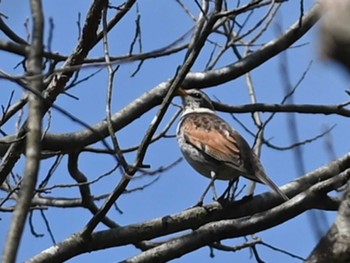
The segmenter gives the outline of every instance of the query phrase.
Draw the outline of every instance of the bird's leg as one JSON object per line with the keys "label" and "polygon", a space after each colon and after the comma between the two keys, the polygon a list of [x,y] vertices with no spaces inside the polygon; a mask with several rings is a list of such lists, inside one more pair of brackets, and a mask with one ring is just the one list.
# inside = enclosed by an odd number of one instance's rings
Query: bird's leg
{"label": "bird's leg", "polygon": [[236,181],[237,180],[230,180],[228,184],[228,186],[224,192],[219,198],[218,200],[225,200],[230,198],[230,190],[232,189],[233,185]]}
{"label": "bird's leg", "polygon": [[255,188],[256,186],[256,182],[252,181],[250,181],[249,186],[249,188],[246,196],[251,197],[254,195]]}
{"label": "bird's leg", "polygon": [[211,180],[209,184],[202,195],[200,199],[196,205],[197,206],[201,206],[203,203],[203,201],[210,188],[214,189],[213,190],[213,192],[215,200],[219,200],[217,198],[216,189],[215,191],[215,186],[214,182],[216,178],[215,173],[216,172],[211,171]]}
{"label": "bird's leg", "polygon": [[215,172],[211,171],[211,181],[209,186],[212,187],[214,199],[215,201],[218,200],[217,193],[215,187],[215,182],[216,176]]}

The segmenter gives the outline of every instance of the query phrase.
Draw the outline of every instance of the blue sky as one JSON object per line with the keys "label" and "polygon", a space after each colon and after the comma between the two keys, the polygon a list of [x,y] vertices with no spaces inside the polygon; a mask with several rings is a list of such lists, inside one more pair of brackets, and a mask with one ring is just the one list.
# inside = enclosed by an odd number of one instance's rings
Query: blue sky
{"label": "blue sky", "polygon": [[[158,181],[147,189],[122,196],[117,203],[123,214],[111,210],[108,215],[122,225],[138,222],[178,212],[195,204],[208,183],[207,179],[198,175],[186,162],[181,162],[177,167],[161,175]],[[309,72],[295,94],[295,103],[322,104],[337,104],[349,100],[344,90],[348,89],[348,79],[342,70],[332,63],[322,61],[319,57],[317,29],[314,29],[297,43],[303,46],[287,50],[288,72],[292,84],[296,84],[312,60]],[[191,28],[193,22],[183,12],[175,1],[144,1],[139,1],[142,27],[143,51],[151,51],[169,44]],[[138,66],[134,64],[123,65],[116,75],[113,103],[113,112],[117,111],[148,90],[172,77],[183,59],[184,52],[174,56],[146,61],[138,74],[134,77],[130,76]],[[65,95],[60,96],[56,103],[87,123],[94,124],[106,118],[105,107],[108,70],[102,70],[96,76],[72,89],[70,93],[80,98],[77,101]],[[52,50],[68,55],[74,48],[78,37],[77,18],[80,11],[83,19],[92,1],[77,0],[73,1],[63,0],[59,1],[45,0],[44,4],[46,21],[52,16],[55,25]],[[258,234],[265,242],[301,256],[306,257],[317,242],[314,236],[307,216],[304,214],[281,225]],[[298,115],[297,120],[301,139],[307,139],[323,132],[328,126],[337,125],[330,134],[337,158],[349,151],[349,141],[342,140],[347,134],[348,126],[344,119],[336,116],[316,115]],[[282,62],[280,57],[275,57],[251,73],[259,102],[276,103],[281,101],[284,95],[283,87],[285,80],[281,73],[280,66]],[[45,212],[57,242],[82,229],[92,215],[82,209],[59,209],[51,208]],[[288,151],[281,152],[264,147],[261,159],[267,172],[279,186],[291,181],[300,175],[296,170],[292,152]],[[27,227],[24,234],[17,262],[22,262],[52,245],[38,211],[34,216],[34,224],[37,232],[46,234],[41,238],[34,238]],[[166,165],[181,157],[175,138],[168,138],[150,146],[144,162],[150,164],[153,170]],[[226,84],[206,90],[208,94],[228,104],[250,104],[244,76]],[[9,17],[6,21],[21,37],[26,38],[25,21],[30,18],[28,1],[4,0],[0,4],[0,12]],[[232,253],[215,251],[215,258],[209,258],[209,249],[205,247],[172,262],[254,262],[248,249]],[[110,35],[111,51],[112,55],[122,55],[127,53],[133,36],[136,10],[134,8],[126,18]],[[123,148],[138,145],[156,112],[155,108],[117,134]],[[80,160],[80,168],[91,181],[114,167],[115,160],[107,156],[83,153]],[[83,255],[72,259],[68,262],[117,262],[138,253],[133,247],[129,246]],[[325,149],[325,140],[322,139],[302,147],[303,156],[307,172],[329,162],[330,158]],[[279,34],[278,27],[285,29],[299,17],[299,1],[288,1],[272,25],[272,30],[262,38],[261,43],[272,39]],[[280,146],[285,146],[291,143],[288,133],[286,114],[277,114],[265,131],[265,136],[273,143]],[[72,122],[58,112],[52,111],[52,121],[49,132],[71,132],[83,129],[80,125]],[[301,262],[290,257],[259,245],[258,250],[261,258],[268,262]],[[91,187],[95,195],[111,192],[121,177],[117,172]],[[13,69],[21,58],[0,51],[1,56],[0,67],[10,73],[21,74],[21,69]],[[1,92],[0,103],[6,105],[11,92],[15,89],[15,99],[21,98],[23,90],[0,79]],[[65,156],[50,185],[65,183],[73,183],[66,169],[67,158]],[[1,213],[0,244],[2,248],[4,243],[11,215]],[[240,131],[250,144],[255,140],[229,115],[221,113],[221,115]],[[204,49],[198,61],[193,67],[193,71],[202,71],[211,50]],[[78,188],[53,190],[52,195],[70,197],[77,197]],[[256,131],[250,114],[239,114],[235,115],[250,129]],[[50,159],[43,162],[39,178],[43,179],[54,160]],[[133,180],[130,187],[134,188],[149,182],[154,178],[147,177]],[[167,124],[177,108],[173,105],[169,110],[159,130]],[[90,53],[91,57],[103,56],[103,49],[100,44]],[[10,134],[14,132],[14,122],[9,122],[3,129]],[[23,157],[14,170],[19,174],[23,174]],[[88,76],[97,69],[86,69],[81,72],[80,77]],[[223,242],[232,245],[243,243],[244,238]],[[219,65],[224,65],[233,62],[231,56],[226,56]],[[226,183],[217,182],[217,188],[220,192],[226,187]],[[259,185],[257,189],[258,193],[268,191],[268,187]],[[334,218],[335,213],[327,213],[330,224]],[[128,161],[133,162],[134,154],[127,154]],[[305,0],[305,11],[313,4]],[[173,125],[169,134],[174,134],[177,125]],[[191,10],[198,15],[198,9],[192,5]],[[247,180],[241,180],[241,185],[247,184]],[[0,38],[6,39],[4,35],[0,32]],[[97,229],[105,229],[102,224]],[[177,97],[174,102],[181,103]],[[211,202],[211,195],[206,201]],[[262,118],[270,116],[265,113]],[[46,25],[46,33],[50,29]]]}

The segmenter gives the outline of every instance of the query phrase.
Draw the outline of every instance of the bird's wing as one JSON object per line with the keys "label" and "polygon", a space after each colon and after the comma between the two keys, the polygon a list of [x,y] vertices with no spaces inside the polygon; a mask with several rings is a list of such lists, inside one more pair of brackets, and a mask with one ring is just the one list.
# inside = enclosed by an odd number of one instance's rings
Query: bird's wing
{"label": "bird's wing", "polygon": [[[242,175],[247,173],[244,166],[239,146],[235,137],[232,132],[232,129],[223,119],[213,118],[208,114],[203,114],[200,121],[198,116],[195,118],[188,118],[184,120],[182,124],[184,136],[187,142],[189,143],[205,154],[218,161],[222,161],[231,165],[240,172],[242,172]],[[222,127],[221,132],[214,128],[213,126]]]}

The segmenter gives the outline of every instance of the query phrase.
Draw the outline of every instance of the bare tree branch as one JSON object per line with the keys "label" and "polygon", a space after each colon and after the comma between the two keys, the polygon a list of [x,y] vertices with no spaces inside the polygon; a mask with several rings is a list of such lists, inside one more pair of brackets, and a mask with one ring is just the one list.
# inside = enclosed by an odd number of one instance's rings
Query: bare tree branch
{"label": "bare tree branch", "polygon": [[[37,181],[40,163],[43,108],[43,101],[33,93],[28,93],[29,111],[29,115],[27,123],[27,127],[28,131],[26,137],[27,137],[25,150],[27,159],[26,160],[24,175],[23,180],[21,184],[20,193],[8,233],[7,240],[3,256],[3,262],[9,263],[16,262],[17,253],[31,203]],[[42,55],[43,47],[44,18],[41,0],[31,0],[31,10],[33,19],[32,42],[28,51],[28,78],[29,84],[33,90],[40,92],[43,90],[43,83],[41,75],[43,60]]]}
{"label": "bare tree branch", "polygon": [[334,262],[345,263],[350,261],[350,256],[349,252],[350,244],[350,216],[349,212],[350,200],[350,185],[348,182],[347,188],[342,201],[339,208],[338,215],[335,221],[331,227],[326,235],[322,238],[314,249],[309,256],[309,258],[304,262],[309,263],[323,263]]}
{"label": "bare tree branch", "polygon": [[[290,186],[296,190],[299,184],[305,186],[304,190],[289,201],[277,206],[278,198],[273,198],[271,193],[257,196],[249,200],[243,200],[225,204],[215,203],[201,207],[192,208],[177,214],[155,219],[150,221],[110,230],[102,231],[93,233],[90,238],[86,239],[79,234],[73,235],[56,246],[49,248],[31,259],[29,262],[57,262],[66,260],[82,253],[111,247],[120,246],[133,242],[152,239],[161,236],[189,229],[197,229],[192,232],[181,236],[159,246],[140,254],[129,261],[138,262],[145,260],[151,260],[146,262],[154,262],[157,255],[164,261],[177,257],[203,246],[208,245],[219,240],[252,234],[277,225],[309,209],[316,207],[323,202],[322,196],[336,188],[346,183],[350,176],[350,170],[344,166],[350,167],[350,155],[345,155],[341,161],[334,162],[291,183]],[[305,180],[321,181],[310,188]],[[335,176],[342,168],[347,170]]]}
{"label": "bare tree branch", "polygon": [[[348,260],[348,218],[347,213],[349,188],[343,200],[337,194],[345,189],[350,177],[350,152],[341,157],[335,155],[344,145],[338,148],[339,140],[324,150],[332,152],[334,161],[308,173],[298,172],[300,177],[280,188],[291,199],[284,203],[272,192],[238,200],[244,187],[236,181],[231,197],[204,206],[161,213],[161,217],[154,218],[155,211],[144,211],[151,215],[131,219],[136,223],[124,222],[122,227],[109,212],[125,213],[140,207],[131,205],[125,208],[123,201],[130,202],[135,198],[151,196],[152,202],[164,201],[154,190],[167,180],[166,173],[182,171],[182,167],[175,167],[181,160],[176,151],[169,153],[167,148],[173,141],[174,126],[181,108],[171,103],[178,88],[213,88],[218,85],[228,89],[231,81],[240,86],[244,75],[252,104],[232,106],[229,98],[223,99],[224,103],[213,103],[216,110],[229,113],[249,113],[237,122],[254,138],[258,155],[261,146],[265,144],[279,150],[288,150],[300,146],[317,151],[322,143],[305,144],[323,136],[327,131],[319,135],[302,134],[304,141],[293,140],[289,145],[283,141],[278,143],[291,146],[278,148],[264,139],[265,128],[277,135],[276,142],[288,134],[286,129],[272,130],[282,117],[293,114],[298,118],[320,120],[321,127],[335,125],[334,134],[342,132],[350,113],[347,90],[340,101],[329,98],[325,104],[322,100],[299,100],[289,104],[284,103],[293,95],[301,96],[318,85],[305,78],[311,64],[294,85],[290,87],[297,70],[287,74],[271,74],[271,80],[259,74],[270,69],[270,60],[278,55],[283,58],[279,68],[286,69],[289,62],[282,57],[292,49],[293,53],[309,50],[311,46],[300,44],[300,39],[306,35],[305,42],[311,43],[308,32],[324,14],[326,41],[339,40],[339,32],[350,31],[340,26],[337,15],[324,13],[324,7],[343,9],[337,1],[322,0],[326,5],[288,2],[281,0],[234,1],[216,0],[175,1],[166,4],[166,8],[181,7],[153,18],[159,20],[150,27],[149,15],[153,15],[149,10],[155,6],[132,0],[126,0],[117,5],[104,0],[97,0],[72,7],[73,30],[66,30],[73,52],[66,54],[55,34],[61,34],[62,18],[57,12],[44,21],[44,13],[51,13],[57,4],[41,6],[39,0],[32,0],[32,11],[29,16],[34,22],[24,18],[23,32],[11,23],[12,13],[0,14],[0,30],[5,38],[0,41],[0,48],[5,58],[14,59],[15,68],[3,61],[0,71],[0,80],[10,89],[2,101],[0,151],[0,209],[9,234],[5,243],[4,262],[23,260],[23,252],[19,245],[24,227],[28,224],[33,237],[48,236],[54,245],[43,243],[39,252],[27,262],[62,262],[85,253],[109,248],[134,247],[135,256],[118,256],[126,262],[166,262],[208,245],[212,257],[217,250],[234,252],[239,249],[249,249],[253,260],[263,262],[265,257],[259,249],[259,245],[269,246],[271,253],[278,253],[304,260],[291,252],[292,244],[284,250],[278,249],[259,237],[250,241],[243,236],[272,228],[310,210],[338,211],[338,217],[333,226],[310,255],[309,260],[321,261],[325,258],[330,262],[337,258]],[[56,243],[55,231],[56,223],[50,216],[83,209],[87,215],[76,229],[64,229],[67,238]],[[325,55],[345,61],[338,48],[340,43],[326,46]],[[173,30],[163,29],[163,23],[176,12],[181,25]],[[254,87],[255,77],[273,81],[273,85]],[[295,165],[289,163],[279,176],[286,181]],[[308,167],[317,167],[326,153],[312,161]],[[283,25],[286,11],[289,18],[297,19],[293,24]],[[280,98],[280,87],[286,84],[290,90]],[[168,61],[177,61],[163,67],[160,77],[157,71]],[[169,44],[162,44],[154,39],[155,34]],[[340,16],[347,21],[345,7]],[[61,94],[66,95],[66,101],[58,99]],[[266,146],[267,154],[276,152]],[[113,148],[106,142],[112,137]],[[107,92],[107,100],[103,99],[104,88]],[[298,120],[298,130],[304,131]],[[228,240],[240,237],[239,242]],[[47,30],[42,30],[45,22],[48,26]],[[272,112],[261,116],[258,112]],[[40,225],[35,221],[39,213]],[[307,56],[306,61],[317,61]],[[105,107],[106,114],[98,112]],[[283,159],[283,164],[289,161],[288,157]],[[43,31],[47,34],[43,43]],[[279,30],[277,37],[275,27]]]}

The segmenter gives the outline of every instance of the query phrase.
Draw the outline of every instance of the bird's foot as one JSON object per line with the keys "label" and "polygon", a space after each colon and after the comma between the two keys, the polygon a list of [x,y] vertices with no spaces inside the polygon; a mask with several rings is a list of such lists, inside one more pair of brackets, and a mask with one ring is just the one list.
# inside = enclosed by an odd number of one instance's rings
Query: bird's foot
{"label": "bird's foot", "polygon": [[204,207],[203,206],[203,200],[199,200],[195,205],[190,208]]}

